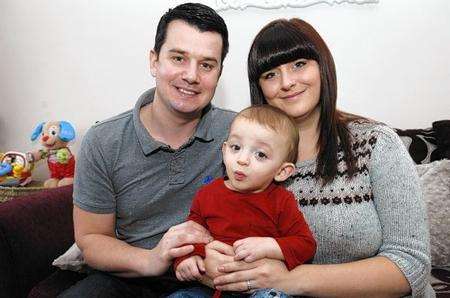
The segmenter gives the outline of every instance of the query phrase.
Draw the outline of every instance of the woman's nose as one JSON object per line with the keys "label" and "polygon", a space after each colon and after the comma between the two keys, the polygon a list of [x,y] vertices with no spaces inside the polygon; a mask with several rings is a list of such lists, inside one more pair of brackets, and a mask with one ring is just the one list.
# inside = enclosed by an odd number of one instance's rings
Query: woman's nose
{"label": "woman's nose", "polygon": [[296,84],[295,79],[292,74],[291,75],[288,71],[284,71],[281,73],[282,87],[285,90],[290,90]]}

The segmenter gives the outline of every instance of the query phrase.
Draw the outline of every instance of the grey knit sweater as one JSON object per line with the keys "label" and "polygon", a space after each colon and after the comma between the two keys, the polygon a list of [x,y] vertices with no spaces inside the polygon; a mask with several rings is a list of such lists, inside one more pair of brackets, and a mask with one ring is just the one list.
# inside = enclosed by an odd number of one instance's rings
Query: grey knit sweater
{"label": "grey knit sweater", "polygon": [[342,159],[343,151],[338,151],[338,175],[333,181],[323,187],[315,178],[316,159],[297,163],[296,173],[287,182],[288,189],[293,192],[297,199],[301,209],[313,232],[318,245],[316,254],[313,262],[317,264],[332,264],[349,262],[377,256],[385,256],[395,263],[402,271],[411,285],[413,297],[434,297],[434,292],[429,284],[430,261],[429,236],[425,207],[422,197],[419,180],[413,162],[398,136],[387,126],[377,123],[360,121],[348,124],[353,138],[352,145],[357,161],[357,174],[350,180],[347,174],[347,167]]}

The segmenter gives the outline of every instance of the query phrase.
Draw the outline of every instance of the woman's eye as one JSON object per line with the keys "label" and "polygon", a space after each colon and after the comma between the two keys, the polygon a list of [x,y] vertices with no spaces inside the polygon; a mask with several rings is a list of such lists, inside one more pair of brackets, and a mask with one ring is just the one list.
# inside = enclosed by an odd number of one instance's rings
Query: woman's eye
{"label": "woman's eye", "polygon": [[267,80],[272,78],[275,77],[275,73],[274,72],[270,72],[262,75],[263,79]]}
{"label": "woman's eye", "polygon": [[264,152],[258,151],[259,152],[255,152],[256,159],[259,160],[263,160],[267,158],[267,156]]}
{"label": "woman's eye", "polygon": [[303,67],[306,63],[306,61],[304,60],[299,60],[294,63],[294,68],[299,68]]}

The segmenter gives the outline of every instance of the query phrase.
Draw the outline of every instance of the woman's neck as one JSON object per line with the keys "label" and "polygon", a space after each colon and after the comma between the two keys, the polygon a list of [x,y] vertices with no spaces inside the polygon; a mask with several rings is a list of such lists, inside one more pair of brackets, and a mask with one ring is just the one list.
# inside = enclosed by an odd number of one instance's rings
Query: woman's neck
{"label": "woman's neck", "polygon": [[315,111],[305,119],[297,120],[297,126],[299,130],[299,149],[297,162],[308,160],[315,159],[319,151],[319,146],[318,142],[320,134],[320,111],[318,106]]}

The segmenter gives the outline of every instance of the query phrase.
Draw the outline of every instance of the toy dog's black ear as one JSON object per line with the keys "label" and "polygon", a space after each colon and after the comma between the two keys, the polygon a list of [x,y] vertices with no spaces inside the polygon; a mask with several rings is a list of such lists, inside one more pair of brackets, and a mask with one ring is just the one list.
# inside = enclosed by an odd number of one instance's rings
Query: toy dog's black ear
{"label": "toy dog's black ear", "polygon": [[42,133],[43,127],[45,123],[46,122],[43,122],[38,125],[37,126],[33,131],[31,137],[31,141],[32,141],[36,140],[41,133]]}

